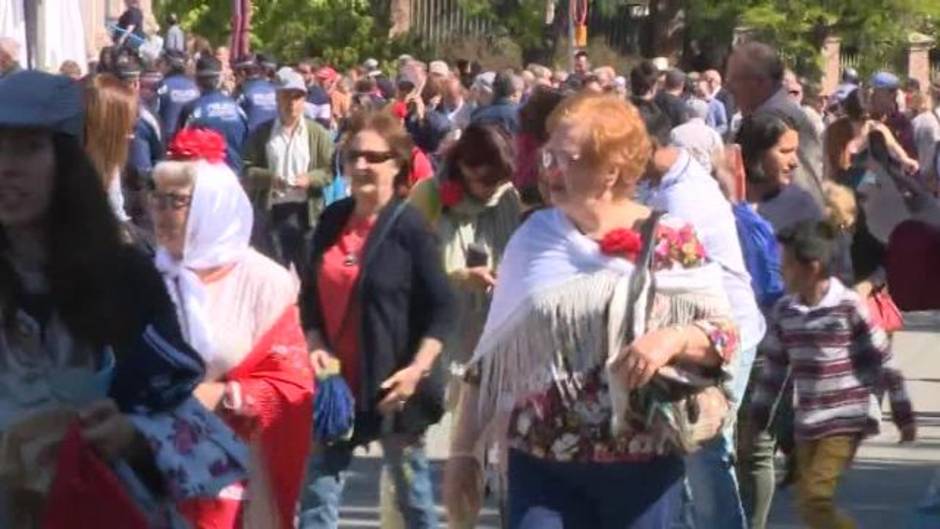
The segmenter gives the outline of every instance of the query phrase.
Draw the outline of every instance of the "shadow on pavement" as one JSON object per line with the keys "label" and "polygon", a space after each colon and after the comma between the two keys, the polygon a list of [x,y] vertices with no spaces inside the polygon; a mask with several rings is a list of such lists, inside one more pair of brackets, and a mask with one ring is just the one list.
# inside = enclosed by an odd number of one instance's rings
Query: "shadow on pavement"
{"label": "shadow on pavement", "polygon": [[[374,457],[356,457],[350,469],[350,474],[346,485],[345,494],[340,512],[341,516],[339,529],[372,529],[381,527],[380,520],[379,491],[379,477],[381,473],[381,459]],[[444,514],[441,504],[441,493],[440,489],[443,461],[432,460],[433,482],[435,486],[435,496],[441,520],[441,527],[446,527]],[[488,501],[477,527],[479,529],[499,529],[499,518],[492,501]]]}
{"label": "shadow on pavement", "polygon": [[[937,468],[935,461],[908,461],[902,462],[872,459],[867,459],[855,462],[840,484],[837,505],[854,518],[860,529],[903,529],[904,523],[921,500]],[[793,488],[776,492],[769,525],[770,529],[794,529],[802,527],[795,507],[794,492]]]}

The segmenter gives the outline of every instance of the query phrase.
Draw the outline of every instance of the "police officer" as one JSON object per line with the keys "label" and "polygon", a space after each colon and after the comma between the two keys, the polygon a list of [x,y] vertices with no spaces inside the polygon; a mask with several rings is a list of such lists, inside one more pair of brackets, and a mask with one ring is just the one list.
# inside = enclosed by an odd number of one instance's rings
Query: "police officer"
{"label": "police officer", "polygon": [[179,127],[181,112],[185,106],[198,98],[200,94],[199,89],[196,84],[185,72],[187,61],[186,53],[173,50],[168,50],[165,55],[165,62],[167,70],[164,78],[157,90],[157,113],[163,126],[162,134],[167,143],[172,139]]}
{"label": "police officer", "polygon": [[116,73],[124,85],[128,87],[133,93],[138,105],[138,113],[128,155],[128,168],[134,173],[135,179],[144,182],[148,181],[154,166],[163,156],[164,151],[161,127],[159,120],[147,107],[141,99],[141,67],[132,57],[125,56],[118,60],[116,67]]}
{"label": "police officer", "polygon": [[227,146],[226,161],[237,175],[241,175],[243,150],[247,137],[247,119],[244,112],[234,99],[224,94],[220,89],[221,83],[222,63],[213,56],[203,56],[197,63],[197,83],[203,95],[185,107],[181,119],[186,126],[214,129],[225,138]]}
{"label": "police officer", "polygon": [[262,68],[253,54],[249,54],[236,64],[236,71],[242,80],[236,100],[247,116],[249,136],[253,133],[260,125],[277,117],[276,90],[274,84],[262,75]]}

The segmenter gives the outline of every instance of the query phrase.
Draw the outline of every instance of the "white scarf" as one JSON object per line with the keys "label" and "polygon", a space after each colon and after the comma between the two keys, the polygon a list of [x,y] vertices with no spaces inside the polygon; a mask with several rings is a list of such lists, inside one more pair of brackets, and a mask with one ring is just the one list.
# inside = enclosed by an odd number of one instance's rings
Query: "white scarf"
{"label": "white scarf", "polygon": [[[481,378],[478,417],[490,417],[509,410],[520,397],[543,391],[553,384],[578,383],[578,376],[605,364],[608,354],[608,330],[607,309],[617,286],[628,280],[635,267],[630,261],[602,253],[598,243],[581,234],[561,210],[552,209],[536,213],[515,233],[508,245],[498,272],[498,280],[484,330],[468,368],[477,370]],[[727,302],[723,292],[720,266],[712,263],[697,268],[656,271],[656,293],[674,298],[672,310],[682,310],[688,301]],[[562,368],[574,377],[561,372]]]}
{"label": "white scarf", "polygon": [[212,330],[205,307],[206,295],[204,286],[195,271],[209,269],[239,262],[248,253],[253,221],[253,215],[250,203],[235,174],[224,163],[210,164],[200,161],[197,169],[192,201],[189,213],[182,260],[176,260],[163,246],[158,249],[156,257],[156,266],[163,275],[170,295],[176,306],[179,319],[186,339],[208,365],[216,352],[213,341]]}

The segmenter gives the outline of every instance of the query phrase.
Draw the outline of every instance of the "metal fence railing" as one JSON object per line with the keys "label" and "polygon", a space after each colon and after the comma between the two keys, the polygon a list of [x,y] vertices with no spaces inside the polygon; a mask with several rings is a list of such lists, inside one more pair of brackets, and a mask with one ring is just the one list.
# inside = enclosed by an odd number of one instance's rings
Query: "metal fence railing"
{"label": "metal fence railing", "polygon": [[491,32],[491,24],[489,20],[471,16],[460,6],[459,0],[411,0],[410,4],[411,14],[411,31],[420,36],[427,42],[431,44],[439,44],[447,41],[457,36],[481,36]]}

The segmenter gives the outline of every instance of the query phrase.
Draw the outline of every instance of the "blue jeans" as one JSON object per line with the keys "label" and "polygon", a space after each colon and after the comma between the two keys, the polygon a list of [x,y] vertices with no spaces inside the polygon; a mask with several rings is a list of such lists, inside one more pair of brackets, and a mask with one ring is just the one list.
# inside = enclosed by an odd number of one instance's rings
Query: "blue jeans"
{"label": "blue jeans", "polygon": [[661,457],[645,463],[596,463],[558,462],[539,459],[515,450],[510,450],[508,475],[509,517],[509,529],[670,529],[680,503],[683,465],[680,457]]}
{"label": "blue jeans", "polygon": [[687,504],[683,514],[683,522],[678,526],[687,529],[747,529],[746,521],[735,470],[735,420],[738,408],[746,391],[756,352],[755,348],[742,352],[738,357],[732,391],[734,400],[729,419],[720,436],[712,440],[698,451],[686,458],[687,492],[685,499]]}
{"label": "blue jeans", "polygon": [[[392,436],[381,441],[383,453],[383,464],[394,482],[399,510],[402,514],[408,529],[437,529],[438,523],[431,478],[430,466],[424,450],[423,440],[405,439],[399,436]],[[330,447],[320,450],[309,460],[307,480],[302,494],[298,529],[337,529],[339,520],[339,509],[345,482],[346,472],[352,460],[352,447],[347,445]]]}

